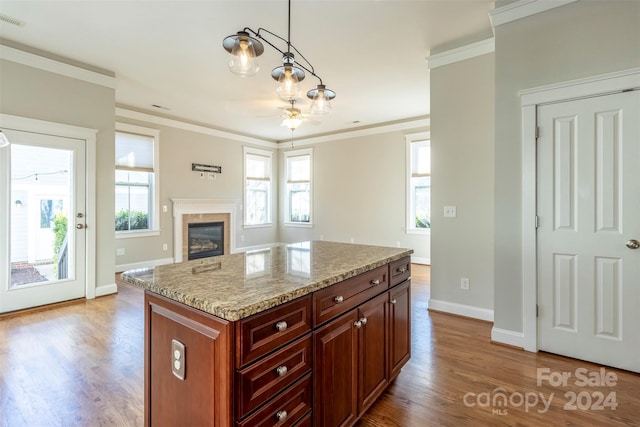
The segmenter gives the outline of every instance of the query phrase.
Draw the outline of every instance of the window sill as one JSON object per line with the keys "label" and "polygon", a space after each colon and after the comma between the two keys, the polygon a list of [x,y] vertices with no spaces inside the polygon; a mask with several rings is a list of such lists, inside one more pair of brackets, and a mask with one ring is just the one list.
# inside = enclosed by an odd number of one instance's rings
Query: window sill
{"label": "window sill", "polygon": [[311,223],[298,223],[286,222],[282,225],[286,227],[303,228],[313,228],[313,224]]}
{"label": "window sill", "polygon": [[160,234],[160,230],[144,230],[142,231],[128,231],[116,232],[115,237],[117,239],[137,238],[159,236]]}
{"label": "window sill", "polygon": [[431,228],[422,229],[408,228],[406,230],[406,234],[421,235],[430,235],[431,233]]}
{"label": "window sill", "polygon": [[271,223],[266,223],[262,224],[244,224],[243,227],[244,229],[263,228],[271,227],[274,225]]}

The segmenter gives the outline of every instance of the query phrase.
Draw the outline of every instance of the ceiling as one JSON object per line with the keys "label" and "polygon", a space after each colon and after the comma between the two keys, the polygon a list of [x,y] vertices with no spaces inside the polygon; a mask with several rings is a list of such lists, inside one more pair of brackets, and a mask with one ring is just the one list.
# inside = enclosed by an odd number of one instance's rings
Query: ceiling
{"label": "ceiling", "polygon": [[[282,109],[289,106],[275,96],[275,82],[270,75],[271,69],[281,65],[281,54],[265,45],[265,54],[259,57],[260,70],[255,77],[242,78],[232,74],[227,67],[228,55],[222,47],[223,38],[247,27],[256,30],[261,27],[287,38],[287,1],[241,1],[152,1],[63,1],[1,0],[0,13],[25,22],[20,27],[0,21],[0,38],[114,73],[116,82],[116,104],[120,106],[200,124],[218,129],[271,141],[288,141],[292,136],[290,130],[280,125]],[[493,1],[479,0],[293,0],[291,7],[291,42],[311,63],[327,87],[337,92],[331,115],[310,118],[293,133],[297,139],[422,118],[429,115],[429,72],[425,58],[435,49],[440,50],[492,37],[488,13],[493,7]],[[301,86],[303,95],[319,82],[308,74]],[[309,106],[306,96],[297,106],[305,113]]]}

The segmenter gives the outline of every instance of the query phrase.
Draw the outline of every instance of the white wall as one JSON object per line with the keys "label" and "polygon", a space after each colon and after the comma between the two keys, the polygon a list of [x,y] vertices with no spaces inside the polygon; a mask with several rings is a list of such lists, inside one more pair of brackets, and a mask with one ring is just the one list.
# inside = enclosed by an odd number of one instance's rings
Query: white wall
{"label": "white wall", "polygon": [[521,193],[521,113],[518,91],[538,86],[632,68],[640,66],[640,1],[579,1],[496,27],[495,32],[496,57],[495,68],[496,87],[495,198],[495,287],[494,292],[495,328],[517,332],[522,332]]}
{"label": "white wall", "polygon": [[114,191],[114,119],[115,89],[79,80],[3,59],[0,63],[0,113],[94,129],[98,129],[96,148],[97,165],[96,170],[97,215],[96,224],[88,225],[96,228],[97,238],[96,259],[96,287],[107,286],[114,284],[114,235],[113,231]]}
{"label": "white wall", "polygon": [[[123,238],[116,238],[116,249],[124,249],[124,255],[116,255],[116,271],[150,262],[166,260],[173,257],[174,250],[173,233],[172,198],[197,198],[233,200],[236,204],[235,233],[236,249],[277,242],[277,220],[271,227],[243,229],[243,146],[252,146],[269,151],[276,151],[267,147],[253,145],[192,130],[187,130],[168,125],[117,116],[116,121],[160,130],[160,162],[159,173],[160,197],[159,205],[167,205],[168,211],[164,214],[160,209],[160,232],[159,236]],[[201,163],[222,166],[222,174],[215,174],[215,180],[201,179],[199,173],[191,171],[192,163]],[[274,196],[277,201],[277,155],[273,155],[274,184]],[[272,217],[277,218],[277,205],[274,203]],[[164,243],[167,243],[167,251],[162,249]],[[155,116],[147,116],[153,121]]]}
{"label": "white wall", "polygon": [[[313,228],[300,228],[283,225],[284,217],[284,185],[280,186],[280,241],[287,242],[318,239],[350,243],[352,237],[355,243],[389,246],[399,246],[414,249],[413,257],[423,262],[430,259],[430,235],[406,234],[406,134],[421,132],[425,128],[381,133],[376,135],[363,136],[304,146],[298,148],[313,147]],[[284,176],[284,153],[291,148],[281,151],[279,166]]]}
{"label": "white wall", "polygon": [[[431,297],[430,308],[488,320],[492,320],[494,293],[493,255],[494,211],[494,54],[490,53],[431,69],[431,141],[432,163],[432,240]],[[444,206],[456,206],[457,217],[453,218],[443,216]],[[469,290],[462,290],[460,286],[462,276],[470,280]]]}

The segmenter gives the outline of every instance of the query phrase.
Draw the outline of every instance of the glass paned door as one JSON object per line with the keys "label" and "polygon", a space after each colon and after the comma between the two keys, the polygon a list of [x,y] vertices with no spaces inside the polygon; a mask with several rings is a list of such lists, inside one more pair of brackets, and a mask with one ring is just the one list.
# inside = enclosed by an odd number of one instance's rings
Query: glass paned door
{"label": "glass paned door", "polygon": [[3,211],[8,213],[0,225],[8,233],[2,233],[4,240],[1,245],[4,274],[1,275],[0,312],[6,312],[78,298],[85,297],[85,239],[84,226],[85,162],[85,141],[81,140],[24,132],[6,130],[5,133],[11,142],[9,146],[1,149],[2,191],[7,197],[2,197]]}

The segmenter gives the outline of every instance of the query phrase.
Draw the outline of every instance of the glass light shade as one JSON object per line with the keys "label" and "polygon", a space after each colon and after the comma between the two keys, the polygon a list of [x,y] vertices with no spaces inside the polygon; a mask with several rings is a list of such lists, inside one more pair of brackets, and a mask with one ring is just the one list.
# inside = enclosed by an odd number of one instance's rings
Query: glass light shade
{"label": "glass light shade", "polygon": [[10,143],[8,139],[2,131],[1,129],[0,131],[0,147],[4,147],[9,145]]}
{"label": "glass light shade", "polygon": [[289,117],[284,119],[282,123],[282,126],[286,126],[288,128],[292,131],[294,131],[301,123],[302,125],[302,118],[298,116],[292,116],[294,117]]}
{"label": "glass light shade", "polygon": [[284,71],[278,79],[278,85],[276,91],[277,95],[284,101],[289,101],[297,99],[300,93],[299,83],[299,79],[297,73],[293,69],[292,65],[284,65]]}
{"label": "glass light shade", "polygon": [[332,107],[329,98],[325,96],[325,89],[317,89],[317,95],[313,97],[310,109],[311,114],[318,115],[325,115],[330,113]]}
{"label": "glass light shade", "polygon": [[238,36],[230,53],[231,57],[228,64],[230,71],[242,77],[247,77],[255,75],[259,69],[259,66],[256,59],[256,54],[252,40],[247,37]]}

